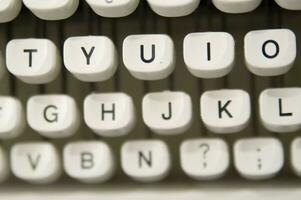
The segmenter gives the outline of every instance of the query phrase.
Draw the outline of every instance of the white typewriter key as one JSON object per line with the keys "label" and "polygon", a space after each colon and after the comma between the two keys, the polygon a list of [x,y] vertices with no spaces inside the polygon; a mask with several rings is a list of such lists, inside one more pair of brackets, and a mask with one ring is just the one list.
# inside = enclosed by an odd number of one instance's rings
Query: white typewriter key
{"label": "white typewriter key", "polygon": [[90,6],[95,13],[101,16],[106,17],[113,17],[111,18],[118,17],[124,17],[131,14],[131,13],[135,11],[139,4],[140,0],[86,0],[86,1]]}
{"label": "white typewriter key", "polygon": [[144,122],[150,129],[156,133],[165,135],[183,133],[190,127],[192,119],[192,104],[190,96],[183,92],[176,92],[164,91],[166,92],[149,93],[144,96],[142,105],[143,111],[143,118]]}
{"label": "white typewriter key", "polygon": [[283,147],[279,140],[272,138],[251,138],[249,139],[242,139],[237,141],[234,146],[234,161],[235,167],[242,177],[253,180],[258,180],[271,178],[275,176],[282,169],[284,162],[284,156]]}
{"label": "white typewriter key", "polygon": [[79,4],[79,0],[48,0],[44,1],[38,0],[23,0],[24,5],[35,15],[39,18],[45,20],[60,20],[65,19],[71,16],[77,9]]}
{"label": "white typewriter key", "polygon": [[10,139],[15,138],[21,134],[26,126],[25,114],[21,103],[18,99],[11,97],[1,96],[0,99],[0,139]]}
{"label": "white typewriter key", "polygon": [[61,138],[68,137],[74,134],[78,130],[80,123],[78,109],[75,101],[72,97],[65,95],[38,95],[30,98],[27,103],[27,118],[29,126],[33,129],[38,132],[42,135],[49,138]]}
{"label": "white typewriter key", "polygon": [[159,15],[166,17],[176,17],[185,16],[191,14],[198,6],[200,2],[200,0],[170,0],[166,1],[158,0],[147,0],[147,1],[154,12],[158,14]]}
{"label": "white typewriter key", "polygon": [[124,172],[130,177],[137,181],[146,182],[151,182],[160,181],[168,175],[171,165],[171,160],[169,152],[167,145],[163,142],[159,140],[139,140],[135,141],[129,141],[124,144],[121,149],[121,165]]}
{"label": "white typewriter key", "polygon": [[233,37],[229,33],[221,32],[207,32],[203,33],[192,33],[187,35],[184,40],[184,61],[187,66],[189,71],[195,76],[202,78],[216,78],[224,76],[232,70],[234,62],[235,52],[235,43]]}
{"label": "white typewriter key", "polygon": [[44,184],[51,183],[55,181],[60,177],[62,170],[60,161],[59,154],[55,146],[50,143],[44,142],[33,142],[31,143],[19,143],[14,145],[11,150],[11,168],[14,175],[18,178],[31,183],[40,184]]}
{"label": "white typewriter key", "polygon": [[217,90],[205,92],[201,97],[200,104],[201,113],[201,117],[206,127],[213,132],[218,133],[233,133],[241,131],[247,126],[250,119],[251,113],[250,111],[251,109],[250,97],[248,93],[242,90]]}
{"label": "white typewriter key", "polygon": [[9,160],[6,152],[3,147],[0,146],[0,181],[1,183],[5,181],[9,176],[10,175]]}
{"label": "white typewriter key", "polygon": [[99,94],[93,93],[85,98],[84,103],[84,120],[88,127],[92,129],[95,133],[101,136],[109,137],[113,137],[125,135],[129,133],[133,129],[135,125],[135,113],[134,104],[132,98],[126,94],[122,93],[107,93]]}
{"label": "white typewriter key", "polygon": [[299,0],[275,0],[276,3],[280,6],[285,9],[292,10],[301,10],[301,1]]}
{"label": "white typewriter key", "polygon": [[264,126],[269,130],[275,132],[291,132],[299,130],[301,127],[301,110],[300,106],[301,98],[301,88],[280,88],[278,89],[268,89],[263,91],[260,95],[259,100],[260,114],[260,118]]}
{"label": "white typewriter key", "polygon": [[290,154],[291,152],[291,162],[292,168],[296,174],[300,177],[301,177],[301,145],[301,137],[297,137],[299,138],[294,139],[291,145]]}
{"label": "white typewriter key", "polygon": [[180,156],[181,166],[183,170],[186,174],[194,179],[199,180],[210,180],[219,178],[224,175],[228,168],[230,163],[230,159],[228,146],[223,140],[219,139],[193,139],[191,140],[187,140],[182,143],[180,149]]}
{"label": "white typewriter key", "polygon": [[9,72],[16,76],[21,80],[27,83],[34,84],[41,84],[50,82],[56,78],[60,71],[61,66],[61,62],[58,50],[54,43],[47,39],[16,39],[11,41],[7,44],[6,51],[6,61],[7,67]]}
{"label": "white typewriter key", "polygon": [[17,17],[21,10],[22,6],[22,0],[0,0],[0,23],[5,23],[11,21]]}
{"label": "white typewriter key", "polygon": [[258,7],[262,1],[263,0],[212,0],[212,1],[216,8],[217,8],[223,12],[228,13],[244,13],[252,11]]}
{"label": "white typewriter key", "polygon": [[77,78],[82,81],[93,82],[103,81],[108,79],[112,77],[115,72],[117,68],[118,63],[117,54],[115,47],[112,41],[108,38],[104,36],[89,36],[85,37],[72,37],[67,39],[64,44],[64,63],[67,69]]}
{"label": "white typewriter key", "polygon": [[102,142],[74,142],[66,145],[64,149],[63,155],[64,159],[64,168],[66,172],[69,176],[82,182],[89,183],[97,183],[104,182],[111,178],[114,172],[115,168],[113,155],[110,148],[106,143]]}
{"label": "white typewriter key", "polygon": [[249,32],[245,37],[244,41],[245,59],[246,64],[249,70],[253,73],[260,76],[275,76],[283,74],[289,71],[293,65],[295,61],[296,57],[296,39],[295,35],[291,30],[285,29],[273,29],[267,30],[253,31]]}
{"label": "white typewriter key", "polygon": [[175,54],[174,45],[172,39],[168,35],[160,34],[153,35],[133,35],[129,36],[124,40],[123,45],[123,60],[124,64],[131,74],[138,79],[145,80],[156,80],[163,79],[170,75],[174,69],[175,65]]}

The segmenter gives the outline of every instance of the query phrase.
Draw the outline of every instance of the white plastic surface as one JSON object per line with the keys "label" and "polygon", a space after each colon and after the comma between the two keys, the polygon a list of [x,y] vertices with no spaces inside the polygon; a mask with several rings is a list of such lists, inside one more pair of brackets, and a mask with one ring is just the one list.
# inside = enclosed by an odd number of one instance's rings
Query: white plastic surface
{"label": "white plastic surface", "polygon": [[97,183],[104,182],[110,179],[114,173],[115,169],[114,160],[113,155],[110,148],[106,143],[99,141],[79,141],[77,142],[73,142],[69,143],[64,147],[63,154],[63,159],[65,172],[71,177],[85,183]]}
{"label": "white plastic surface", "polygon": [[299,105],[301,101],[301,88],[280,88],[276,89],[267,89],[262,92],[259,97],[259,112],[261,121],[264,126],[269,130],[274,132],[283,133],[296,131],[301,128],[301,110]]}
{"label": "white plastic surface", "polygon": [[202,94],[200,102],[201,117],[206,127],[210,130],[216,133],[224,133],[222,134],[231,133],[235,133],[241,131],[248,125],[251,115],[251,108],[250,97],[248,93],[242,90],[226,90],[220,90],[208,91]]}
{"label": "white plastic surface", "polygon": [[48,83],[54,80],[60,72],[61,64],[60,54],[57,48],[53,42],[47,39],[15,39],[10,41],[7,45],[6,50],[6,64],[9,72],[16,76],[21,80],[27,83],[32,84],[39,84]]}
{"label": "white plastic surface", "polygon": [[144,123],[152,130],[156,133],[164,135],[171,135],[176,134],[183,133],[190,127],[192,120],[192,104],[191,99],[189,95],[183,92],[177,92],[165,91],[163,92],[149,93],[145,95],[142,102],[143,116]]}
{"label": "white plastic surface", "polygon": [[282,168],[284,164],[284,154],[283,147],[279,140],[275,138],[250,138],[246,139],[241,139],[236,142],[233,147],[234,151],[234,163],[235,167],[242,177],[253,180],[259,180],[272,178],[278,174]]}
{"label": "white plastic surface", "polygon": [[22,134],[26,126],[26,123],[24,110],[20,100],[13,97],[7,96],[0,96],[0,138],[5,140],[6,139],[12,139],[17,137]]}
{"label": "white plastic surface", "polygon": [[136,120],[134,104],[131,97],[124,93],[93,93],[85,98],[84,103],[84,120],[88,127],[92,129],[95,133],[101,136],[110,137],[115,137],[125,135],[127,134],[134,128]]}
{"label": "white plastic surface", "polygon": [[192,33],[187,35],[184,40],[184,61],[187,66],[189,71],[195,76],[201,78],[218,78],[226,75],[232,70],[235,58],[235,44],[234,39],[229,33],[223,32],[205,32],[203,33]]}
{"label": "white plastic surface", "polygon": [[221,178],[227,171],[230,165],[230,154],[227,143],[220,139],[190,139],[182,142],[180,149],[180,156],[181,166],[184,172],[189,176],[194,179],[199,180],[209,180]]}
{"label": "white plastic surface", "polygon": [[59,153],[54,145],[50,143],[46,142],[32,142],[30,143],[20,143],[14,144],[11,150],[10,154],[11,164],[11,168],[14,175],[18,178],[27,182],[35,184],[46,184],[51,183],[57,180],[60,176],[62,171],[60,157]]}
{"label": "white plastic surface", "polygon": [[152,10],[159,15],[166,17],[178,17],[185,16],[190,14],[195,10],[196,10],[200,2],[200,0],[147,0]]}
{"label": "white plastic surface", "polygon": [[27,103],[27,119],[29,126],[40,134],[46,137],[51,138],[65,138],[75,134],[78,129],[80,125],[80,118],[78,109],[75,100],[71,97],[67,95],[37,95],[30,98]]}
{"label": "white plastic surface", "polygon": [[130,177],[137,181],[146,182],[152,182],[161,180],[167,176],[171,167],[171,160],[169,152],[168,147],[165,143],[159,140],[138,140],[134,141],[128,141],[123,144],[121,150],[121,165],[124,172]]}
{"label": "white plastic surface", "polygon": [[79,3],[80,0],[30,0],[23,0],[24,5],[35,15],[39,18],[43,19],[44,20],[60,20],[65,19],[71,16],[77,10]]}
{"label": "white plastic surface", "polygon": [[174,69],[175,65],[175,53],[174,44],[170,36],[163,34],[149,34],[145,35],[131,35],[125,38],[123,45],[123,61],[125,66],[134,77],[138,79],[145,80],[158,80],[163,79],[170,75]]}
{"label": "white plastic surface", "polygon": [[79,37],[72,37],[67,39],[64,44],[64,63],[66,68],[77,78],[82,81],[93,82],[105,81],[111,78],[115,72],[117,68],[118,62],[118,58],[116,50],[114,45],[112,41],[108,37],[102,36],[83,36]]}
{"label": "white plastic surface", "polygon": [[241,13],[245,13],[250,12],[257,8],[260,4],[263,1],[261,0],[212,0],[213,3],[216,7],[217,8],[223,12],[228,13],[234,13],[232,14]]}
{"label": "white plastic surface", "polygon": [[246,65],[251,72],[257,75],[262,76],[275,76],[287,73],[290,70],[294,63],[296,58],[297,48],[296,36],[291,30],[287,29],[270,29],[266,30],[252,31],[247,34],[244,39],[244,43],[245,59]]}
{"label": "white plastic surface", "polygon": [[22,0],[0,0],[0,23],[5,23],[11,21],[16,18],[21,10],[22,6]]}
{"label": "white plastic surface", "polygon": [[281,7],[285,9],[292,10],[301,10],[301,1],[299,0],[275,0],[276,3]]}
{"label": "white plastic surface", "polygon": [[120,17],[124,17],[131,14],[131,13],[135,11],[139,4],[140,0],[86,0],[86,1],[90,6],[95,13],[101,16],[106,17],[113,17],[111,18]]}

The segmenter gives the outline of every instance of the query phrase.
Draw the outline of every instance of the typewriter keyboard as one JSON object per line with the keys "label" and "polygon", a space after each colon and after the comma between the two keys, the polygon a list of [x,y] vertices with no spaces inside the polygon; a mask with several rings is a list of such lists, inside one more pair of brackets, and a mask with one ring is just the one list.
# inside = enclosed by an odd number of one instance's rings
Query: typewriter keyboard
{"label": "typewriter keyboard", "polygon": [[88,200],[151,200],[155,199],[196,200],[206,199],[253,200],[299,200],[301,196],[301,63],[300,45],[301,31],[301,0],[111,0],[0,0],[0,199],[7,200]]}

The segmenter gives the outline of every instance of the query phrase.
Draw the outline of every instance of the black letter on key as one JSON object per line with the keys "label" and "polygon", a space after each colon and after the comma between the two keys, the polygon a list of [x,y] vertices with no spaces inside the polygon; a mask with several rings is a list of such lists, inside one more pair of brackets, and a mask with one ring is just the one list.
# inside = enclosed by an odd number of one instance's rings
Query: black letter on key
{"label": "black letter on key", "polygon": [[29,53],[29,67],[32,67],[32,59],[33,55],[32,57],[33,53],[35,53],[39,51],[36,49],[24,49],[23,52],[25,53]]}
{"label": "black letter on key", "polygon": [[152,45],[152,54],[150,59],[146,59],[144,53],[144,45],[140,45],[140,53],[142,54],[140,54],[142,61],[146,63],[150,63],[154,61],[155,57],[155,45]]}
{"label": "black letter on key", "polygon": [[85,56],[87,61],[87,65],[90,65],[90,59],[95,49],[94,45],[90,50],[89,53],[88,53],[84,47],[81,47],[81,49]]}
{"label": "black letter on key", "polygon": [[[270,59],[272,59],[278,56],[280,50],[279,45],[275,40],[269,40],[265,42],[264,43],[262,47],[262,51],[264,56]],[[266,51],[266,47],[269,43],[270,45],[270,43],[274,45],[276,49],[274,54],[269,55]]]}
{"label": "black letter on key", "polygon": [[58,122],[58,113],[53,112],[51,115],[52,115],[52,118],[49,117],[49,115],[47,115],[49,109],[57,110],[58,109],[57,107],[53,105],[51,105],[47,106],[44,110],[43,115],[45,120],[50,123],[57,122]]}
{"label": "black letter on key", "polygon": [[293,113],[285,113],[283,112],[282,103],[282,99],[280,98],[278,99],[279,107],[279,113],[280,117],[286,117],[293,116]]}
{"label": "black letter on key", "polygon": [[112,104],[112,109],[110,110],[105,110],[105,104],[102,104],[102,118],[101,118],[103,122],[105,119],[105,114],[108,113],[112,114],[112,119],[114,122],[115,118],[115,103]]}
{"label": "black letter on key", "polygon": [[207,60],[210,61],[211,61],[211,43],[209,42],[207,42]]}
{"label": "black letter on key", "polygon": [[88,152],[82,152],[81,155],[81,168],[84,169],[90,169],[94,167],[94,158],[92,153]]}
{"label": "black letter on key", "polygon": [[218,101],[219,118],[221,119],[222,117],[222,113],[225,112],[230,118],[234,118],[233,117],[229,111],[227,110],[227,106],[233,101],[229,100],[226,104],[222,105],[222,101]]}
{"label": "black letter on key", "polygon": [[172,105],[170,101],[168,104],[168,115],[167,115],[163,113],[162,114],[162,118],[165,120],[170,120],[172,117]]}
{"label": "black letter on key", "polygon": [[37,156],[35,159],[33,159],[31,154],[27,154],[27,157],[29,161],[30,165],[31,166],[33,170],[37,170],[36,169],[41,158],[41,155],[40,154],[38,155]]}
{"label": "black letter on key", "polygon": [[148,153],[148,157],[145,157],[147,156],[142,153],[144,152],[139,151],[139,167],[142,168],[143,161],[150,167],[152,167],[152,153],[150,150]]}

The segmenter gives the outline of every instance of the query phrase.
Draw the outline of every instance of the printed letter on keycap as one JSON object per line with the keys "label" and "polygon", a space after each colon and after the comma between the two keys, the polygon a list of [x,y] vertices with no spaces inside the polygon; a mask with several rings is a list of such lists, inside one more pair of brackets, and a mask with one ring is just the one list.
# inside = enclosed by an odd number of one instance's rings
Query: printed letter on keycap
{"label": "printed letter on keycap", "polygon": [[139,167],[141,168],[143,167],[143,163],[147,164],[149,166],[147,167],[152,167],[152,152],[150,151],[149,150],[148,155],[147,157],[143,152],[139,152]]}
{"label": "printed letter on keycap", "polygon": [[29,53],[29,67],[32,67],[33,53],[37,53],[39,51],[36,49],[24,49],[24,53]]}
{"label": "printed letter on keycap", "polygon": [[93,154],[89,152],[84,152],[82,153],[81,154],[81,168],[84,169],[89,169],[93,168],[94,164]]}
{"label": "printed letter on keycap", "polygon": [[226,102],[227,103],[223,105],[222,102],[223,101],[218,101],[219,118],[221,119],[222,117],[222,113],[225,112],[230,118],[234,118],[233,117],[229,111],[228,112],[227,108],[232,101],[230,100]]}
{"label": "printed letter on keycap", "polygon": [[172,117],[172,105],[170,101],[168,104],[168,115],[163,113],[162,116],[163,119],[166,120],[170,120]]}
{"label": "printed letter on keycap", "polygon": [[85,56],[87,61],[87,65],[90,65],[90,60],[93,53],[95,49],[95,46],[94,46],[90,49],[89,54],[86,50],[85,47],[81,47],[81,49]]}
{"label": "printed letter on keycap", "polygon": [[50,118],[48,114],[47,116],[48,110],[53,109],[51,110],[55,110],[59,109],[57,107],[53,105],[50,105],[45,108],[43,113],[44,117],[45,120],[50,123],[57,122],[58,122],[58,113],[52,112],[51,114],[52,118],[51,116]]}
{"label": "printed letter on keycap", "polygon": [[150,63],[154,61],[155,57],[155,45],[152,45],[152,47],[151,58],[147,59],[146,57],[145,59],[144,46],[145,45],[141,45],[140,47],[141,57],[142,61],[146,63]]}

